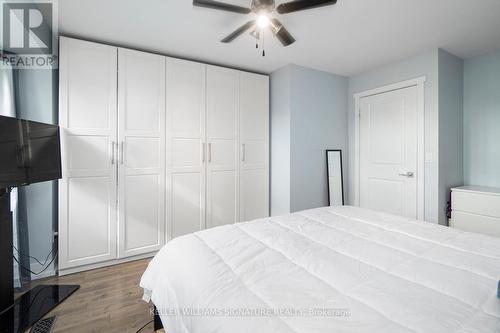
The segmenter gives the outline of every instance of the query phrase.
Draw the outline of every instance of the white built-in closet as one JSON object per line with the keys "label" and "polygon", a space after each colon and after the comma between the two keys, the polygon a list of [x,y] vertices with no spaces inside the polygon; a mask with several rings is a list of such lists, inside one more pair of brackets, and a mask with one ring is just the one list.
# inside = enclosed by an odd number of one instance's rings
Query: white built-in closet
{"label": "white built-in closet", "polygon": [[250,73],[69,38],[60,37],[60,123],[62,135],[63,177],[59,186],[59,267],[62,274],[103,266],[152,255],[169,239],[207,228],[268,216],[269,168],[269,84],[267,76]]}

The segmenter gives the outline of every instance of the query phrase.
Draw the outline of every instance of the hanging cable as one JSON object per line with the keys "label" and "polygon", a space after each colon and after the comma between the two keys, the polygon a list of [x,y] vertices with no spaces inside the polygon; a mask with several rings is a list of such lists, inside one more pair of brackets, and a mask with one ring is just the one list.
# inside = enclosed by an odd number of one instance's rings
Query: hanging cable
{"label": "hanging cable", "polygon": [[13,255],[13,258],[21,268],[35,275],[39,275],[46,271],[55,260],[58,254],[56,251],[51,261],[47,264],[48,265],[41,270],[42,271],[36,272],[35,272],[30,269],[26,267],[21,264],[16,256]]}
{"label": "hanging cable", "polygon": [[15,247],[17,246],[13,246],[13,249],[19,254],[17,255],[25,258],[29,258],[34,260],[42,266],[45,266],[49,260],[50,255],[53,254],[54,250],[53,248],[46,257],[44,262],[43,263],[38,259],[35,257],[23,254]]}
{"label": "hanging cable", "polygon": [[146,323],[146,324],[136,331],[136,333],[137,333],[141,332],[144,328],[154,321],[155,320],[150,320],[150,321]]}

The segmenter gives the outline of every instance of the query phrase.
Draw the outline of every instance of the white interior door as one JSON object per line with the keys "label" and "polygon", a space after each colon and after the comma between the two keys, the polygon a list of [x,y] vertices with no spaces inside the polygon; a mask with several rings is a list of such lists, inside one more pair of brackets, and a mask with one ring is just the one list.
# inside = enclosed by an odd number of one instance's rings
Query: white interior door
{"label": "white interior door", "polygon": [[417,218],[417,165],[418,126],[417,122],[418,108],[418,87],[410,87],[377,95],[361,98],[360,105],[360,206],[376,210],[413,218]]}
{"label": "white interior door", "polygon": [[116,77],[117,49],[113,47],[61,37],[60,42],[61,51],[60,66],[60,118],[62,149],[62,162],[63,178],[59,183],[59,268],[64,269],[104,261],[116,258],[116,157],[117,81]]}
{"label": "white interior door", "polygon": [[240,221],[246,221],[269,216],[269,211],[269,123],[269,80],[268,76],[240,72],[240,128],[239,132],[240,142]]}
{"label": "white interior door", "polygon": [[119,71],[119,101],[118,105],[119,169],[119,251],[120,257],[127,257],[159,250],[164,243],[165,227],[165,105],[165,57],[131,50],[119,49],[118,67]]}
{"label": "white interior door", "polygon": [[167,58],[167,88],[167,201],[168,231],[169,239],[200,230],[205,228],[205,162],[206,158],[205,151],[205,109],[206,65],[182,60]]}
{"label": "white interior door", "polygon": [[234,223],[239,220],[239,168],[238,164],[239,158],[238,128],[239,122],[238,115],[239,75],[238,71],[212,66],[207,66],[207,120],[206,124],[207,136],[207,228]]}

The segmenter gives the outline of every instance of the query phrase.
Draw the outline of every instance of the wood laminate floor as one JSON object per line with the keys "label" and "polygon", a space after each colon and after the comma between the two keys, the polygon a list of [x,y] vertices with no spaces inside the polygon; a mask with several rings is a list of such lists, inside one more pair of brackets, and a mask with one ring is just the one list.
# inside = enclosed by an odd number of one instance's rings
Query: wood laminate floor
{"label": "wood laminate floor", "polygon": [[[32,286],[43,284],[80,284],[81,288],[46,316],[57,316],[54,332],[86,332],[97,332],[101,333],[114,332],[133,333],[152,319],[149,306],[142,299],[143,290],[139,287],[140,279],[150,259],[145,259],[119,265],[74,274],[61,277],[56,277],[35,281]],[[153,325],[150,324],[140,332],[153,332]]]}

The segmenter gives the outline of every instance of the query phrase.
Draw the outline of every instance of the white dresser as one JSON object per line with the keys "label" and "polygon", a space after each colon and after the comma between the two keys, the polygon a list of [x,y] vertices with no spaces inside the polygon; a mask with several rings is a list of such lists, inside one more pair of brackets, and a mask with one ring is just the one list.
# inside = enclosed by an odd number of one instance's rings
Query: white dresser
{"label": "white dresser", "polygon": [[495,188],[476,186],[465,186],[452,189],[452,215],[450,227],[472,232],[484,234],[492,236],[500,237],[500,188]]}

